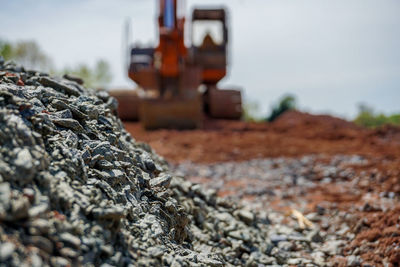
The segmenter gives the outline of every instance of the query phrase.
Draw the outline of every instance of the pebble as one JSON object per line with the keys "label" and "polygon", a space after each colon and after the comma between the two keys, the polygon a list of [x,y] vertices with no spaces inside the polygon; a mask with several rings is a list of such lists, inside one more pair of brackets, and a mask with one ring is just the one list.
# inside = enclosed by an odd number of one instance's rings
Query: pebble
{"label": "pebble", "polygon": [[242,209],[237,212],[238,217],[247,224],[250,225],[254,222],[255,218],[255,216],[252,212]]}
{"label": "pebble", "polygon": [[6,261],[12,254],[15,250],[15,248],[16,248],[14,244],[9,242],[4,242],[6,243],[0,244],[0,261]]}
{"label": "pebble", "polygon": [[347,257],[347,266],[352,267],[362,266],[361,265],[362,261],[359,256],[351,255]]}
{"label": "pebble", "polygon": [[150,180],[150,185],[153,187],[168,187],[172,179],[172,176],[168,175],[164,175]]}

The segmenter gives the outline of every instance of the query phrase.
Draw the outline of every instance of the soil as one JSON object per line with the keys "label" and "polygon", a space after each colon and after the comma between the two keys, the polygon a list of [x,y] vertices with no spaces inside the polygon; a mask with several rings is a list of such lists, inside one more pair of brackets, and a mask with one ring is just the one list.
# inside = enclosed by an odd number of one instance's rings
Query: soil
{"label": "soil", "polygon": [[[323,155],[328,160],[336,155],[357,155],[367,159],[368,164],[356,165],[348,164],[355,172],[366,178],[360,179],[350,178],[337,184],[334,179],[331,183],[318,186],[305,194],[309,210],[314,211],[321,202],[356,215],[358,220],[352,223],[355,237],[345,250],[345,255],[355,251],[357,247],[368,246],[370,253],[360,253],[365,266],[369,265],[383,266],[383,261],[389,266],[399,266],[400,254],[400,127],[387,126],[372,130],[361,128],[350,122],[327,115],[314,115],[295,111],[291,111],[284,114],[272,123],[252,123],[236,121],[205,120],[204,128],[190,131],[167,130],[145,131],[139,123],[126,122],[125,127],[136,140],[149,143],[156,152],[173,164],[179,164],[187,161],[206,164],[236,161],[244,161],[257,158],[271,158],[284,157],[295,158],[307,155]],[[244,183],[251,183],[251,179],[245,179],[230,187],[224,195],[235,194],[235,188],[240,189]],[[382,196],[394,198],[396,205],[386,206],[382,204]],[[198,182],[207,183],[209,179],[199,177]],[[337,258],[337,265],[344,265]],[[316,180],[324,177],[316,175]]]}
{"label": "soil", "polygon": [[292,111],[284,114],[273,123],[249,123],[233,121],[224,121],[206,120],[203,129],[182,131],[176,130],[167,130],[145,131],[139,123],[125,122],[126,128],[137,140],[147,142],[160,154],[170,161],[175,163],[189,160],[194,162],[211,163],[227,161],[241,161],[256,158],[279,157],[283,156],[294,157],[312,154],[354,154],[374,157],[378,156],[391,160],[400,155],[400,128],[394,127],[387,127],[376,130],[361,129],[352,123],[338,118],[324,115],[314,115]]}

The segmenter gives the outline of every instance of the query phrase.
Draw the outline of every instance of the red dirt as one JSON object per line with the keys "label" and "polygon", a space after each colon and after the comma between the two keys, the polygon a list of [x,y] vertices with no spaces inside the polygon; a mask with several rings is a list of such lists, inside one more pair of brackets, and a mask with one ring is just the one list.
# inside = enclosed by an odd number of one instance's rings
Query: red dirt
{"label": "red dirt", "polygon": [[[397,198],[400,193],[400,127],[388,126],[373,130],[363,129],[350,122],[334,117],[323,115],[319,116],[293,111],[284,114],[273,123],[252,123],[229,121],[218,121],[206,120],[204,129],[189,131],[166,130],[146,131],[137,123],[126,122],[125,127],[133,136],[136,140],[149,143],[157,153],[163,156],[169,161],[175,163],[186,161],[191,161],[199,163],[212,163],[228,161],[240,161],[258,158],[281,157],[296,157],[313,154],[324,154],[330,156],[339,154],[346,155],[359,155],[365,157],[370,162],[366,165],[349,166],[359,173],[363,173],[362,177],[368,177],[355,182],[349,181],[339,186],[334,181],[329,185],[319,186],[308,193],[306,197],[311,211],[317,204],[324,201],[335,205],[340,209],[357,214],[360,220],[365,220],[355,232],[356,236],[353,242],[349,244],[346,251],[351,251],[360,246],[370,246],[375,253],[362,254],[365,263],[371,263],[381,267],[384,258],[392,266],[399,266],[400,258],[400,204],[385,211],[374,208],[374,202],[369,202],[364,199],[365,194],[369,193],[372,199],[379,199],[380,192],[394,192]],[[372,207],[369,209],[360,209],[367,204]],[[230,187],[225,194],[234,194]]]}
{"label": "red dirt", "polygon": [[378,130],[370,130],[362,129],[349,122],[329,116],[318,116],[293,111],[286,113],[273,123],[250,123],[230,121],[206,121],[204,129],[188,131],[168,130],[145,131],[139,123],[126,122],[125,126],[135,139],[149,143],[158,153],[170,161],[176,163],[189,160],[194,162],[211,163],[226,161],[241,161],[255,158],[278,157],[285,156],[294,157],[312,154],[355,154],[374,157],[378,156],[388,159],[393,159],[400,154],[400,128],[392,127],[383,128]]}

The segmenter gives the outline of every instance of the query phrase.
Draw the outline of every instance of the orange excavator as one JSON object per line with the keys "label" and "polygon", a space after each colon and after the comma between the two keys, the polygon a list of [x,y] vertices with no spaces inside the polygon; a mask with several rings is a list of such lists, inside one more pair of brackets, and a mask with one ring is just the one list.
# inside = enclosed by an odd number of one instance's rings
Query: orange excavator
{"label": "orange excavator", "polygon": [[110,91],[110,94],[117,98],[119,102],[119,116],[124,120],[140,120],[146,129],[167,128],[173,128],[184,129],[201,127],[204,116],[221,119],[240,119],[242,111],[240,90],[222,90],[217,87],[217,83],[226,76],[227,62],[228,32],[226,13],[225,9],[194,9],[191,18],[191,44],[189,48],[185,44],[185,17],[178,17],[178,8],[185,8],[176,0],[159,0],[159,15],[158,19],[159,31],[159,43],[157,47],[142,48],[138,47],[132,48],[128,75],[139,86],[140,90]]}

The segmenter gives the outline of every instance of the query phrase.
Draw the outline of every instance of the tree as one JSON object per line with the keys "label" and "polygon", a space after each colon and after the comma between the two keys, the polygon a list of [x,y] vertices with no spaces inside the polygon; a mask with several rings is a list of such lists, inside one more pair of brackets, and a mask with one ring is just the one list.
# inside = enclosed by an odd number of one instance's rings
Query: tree
{"label": "tree", "polygon": [[4,41],[0,40],[0,55],[6,60],[10,60],[12,57],[12,47],[11,43]]}
{"label": "tree", "polygon": [[87,64],[80,64],[74,68],[66,68],[61,72],[64,74],[70,74],[76,76],[80,78],[84,81],[84,85],[87,87],[96,88],[102,88],[108,85],[112,79],[111,71],[110,66],[105,60],[98,60],[92,70]]}
{"label": "tree", "polygon": [[243,112],[242,119],[246,121],[255,122],[263,120],[259,115],[260,113],[260,106],[258,102],[254,101],[246,101],[243,106]]}
{"label": "tree", "polygon": [[35,41],[21,41],[14,43],[6,41],[0,40],[0,55],[6,60],[11,60],[23,66],[28,69],[36,69],[42,71],[47,71],[53,74],[63,75],[66,74],[71,74],[80,78],[84,81],[85,86],[93,88],[101,88],[107,86],[110,82],[112,78],[110,65],[105,60],[99,59],[93,68],[83,63],[79,64],[73,68],[65,67],[62,71],[56,70],[53,67],[51,59],[46,55]]}
{"label": "tree", "polygon": [[266,119],[271,122],[275,120],[284,113],[289,110],[293,110],[296,109],[296,100],[294,96],[290,95],[286,95],[280,100],[279,104],[275,105],[272,110],[270,116]]}
{"label": "tree", "polygon": [[360,104],[359,107],[359,112],[357,116],[354,120],[355,123],[363,127],[370,128],[374,128],[389,124],[392,125],[400,125],[400,114],[384,115],[386,114],[381,113],[379,114],[375,113],[374,109],[371,107],[365,104]]}
{"label": "tree", "polygon": [[34,41],[20,41],[14,44],[4,41],[0,41],[0,53],[4,58],[6,60],[12,60],[17,63],[22,65],[26,68],[31,69],[38,69],[44,71],[50,69],[52,64],[50,59],[41,49],[38,44]]}

